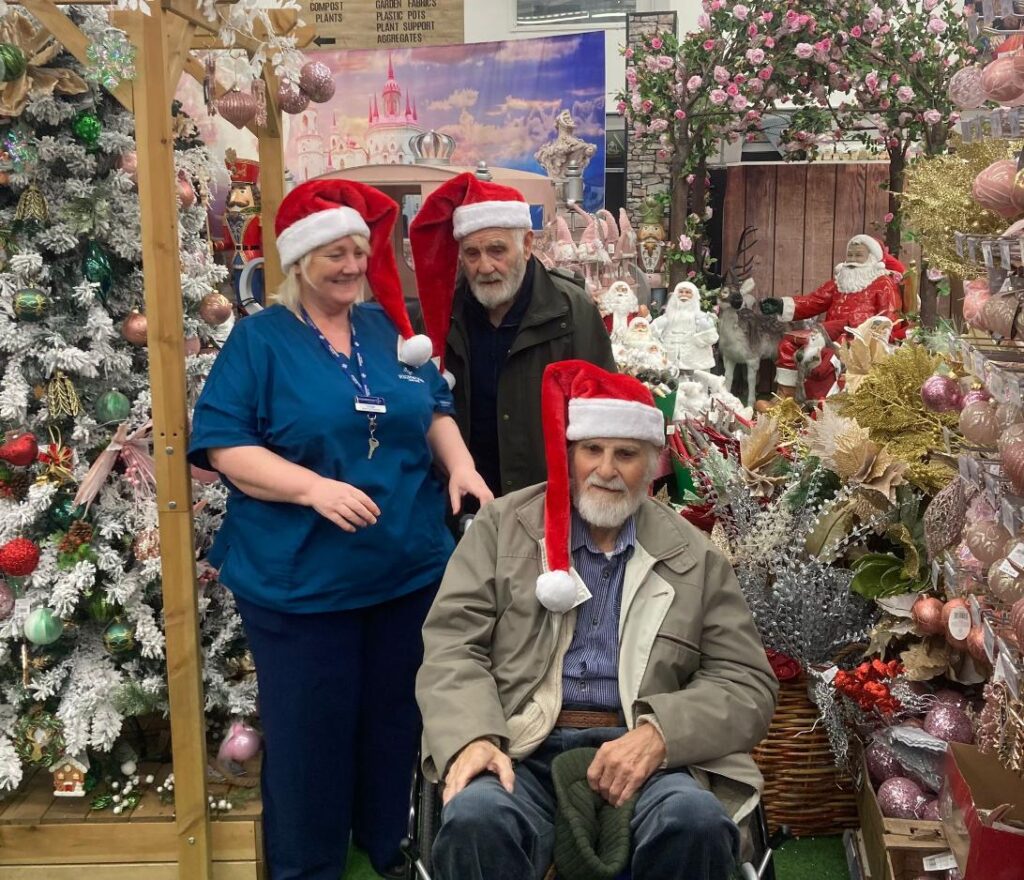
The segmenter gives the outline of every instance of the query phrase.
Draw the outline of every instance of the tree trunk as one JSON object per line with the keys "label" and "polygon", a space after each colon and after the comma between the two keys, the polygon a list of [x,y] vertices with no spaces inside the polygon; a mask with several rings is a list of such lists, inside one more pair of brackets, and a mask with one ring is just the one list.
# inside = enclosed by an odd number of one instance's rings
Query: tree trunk
{"label": "tree trunk", "polygon": [[[690,205],[690,213],[696,213],[703,220],[707,206],[707,188],[706,184],[707,170],[707,159],[703,152],[694,174],[694,182],[691,194]],[[694,242],[694,251],[695,261],[693,268],[697,275],[697,281],[702,279],[706,268],[705,263],[708,256],[706,230],[704,230],[699,239]],[[702,231],[704,226],[702,221]]]}
{"label": "tree trunk", "polygon": [[932,329],[937,325],[938,313],[937,303],[938,295],[937,283],[929,280],[927,259],[922,258],[920,268],[919,290],[920,310],[920,323],[923,328]]}
{"label": "tree trunk", "polygon": [[[678,245],[679,238],[685,230],[690,194],[690,187],[682,170],[684,166],[682,151],[689,148],[681,142],[672,157],[671,166],[671,195],[669,225],[669,245]],[[686,270],[685,264],[674,261],[670,263],[668,288],[672,289],[680,282],[685,280]]]}
{"label": "tree trunk", "polygon": [[886,226],[885,244],[892,255],[898,257],[901,251],[902,227],[902,215],[900,199],[905,183],[906,161],[906,154],[902,147],[897,150],[889,150],[889,211],[893,216],[893,220]]}

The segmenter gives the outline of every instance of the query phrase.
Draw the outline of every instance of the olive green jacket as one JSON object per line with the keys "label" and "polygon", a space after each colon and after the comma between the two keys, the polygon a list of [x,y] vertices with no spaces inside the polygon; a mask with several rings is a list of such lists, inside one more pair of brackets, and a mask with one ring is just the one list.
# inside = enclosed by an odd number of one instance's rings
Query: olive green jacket
{"label": "olive green jacket", "polygon": [[[531,302],[522,320],[499,379],[498,398],[498,430],[502,495],[546,479],[541,410],[541,381],[544,370],[549,363],[572,359],[586,360],[610,371],[616,371],[609,335],[597,308],[585,290],[558,270],[550,271],[532,257],[535,272]],[[455,376],[454,396],[457,422],[464,438],[469,439],[471,388],[469,362],[469,343],[464,313],[465,299],[471,294],[464,279],[456,287],[444,366]]]}

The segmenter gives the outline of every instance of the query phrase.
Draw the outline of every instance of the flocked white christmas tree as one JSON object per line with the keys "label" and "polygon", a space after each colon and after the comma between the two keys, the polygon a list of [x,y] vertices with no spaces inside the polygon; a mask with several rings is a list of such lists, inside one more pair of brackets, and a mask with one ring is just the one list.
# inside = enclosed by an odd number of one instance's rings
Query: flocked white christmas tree
{"label": "flocked white christmas tree", "polygon": [[[127,718],[167,711],[158,532],[147,426],[151,406],[144,317],[144,305],[139,202],[134,179],[133,117],[95,83],[123,68],[123,36],[109,29],[102,10],[80,8],[73,17],[100,50],[95,65],[85,69],[68,54],[59,54],[48,67],[73,70],[94,84],[81,94],[32,94],[17,118],[0,118],[7,181],[0,190],[0,431],[0,580],[0,790],[16,787],[29,763],[45,765],[63,755],[125,753]],[[206,209],[194,194],[213,173],[213,161],[185,116],[176,117],[176,165],[180,172],[180,233],[189,397],[194,402],[226,328],[203,321],[224,306],[208,297],[224,277],[206,242]],[[208,571],[200,571],[200,603],[207,716],[214,719],[253,712],[256,682],[246,664],[240,622],[229,595]],[[223,513],[224,491],[218,482],[194,481],[196,544],[207,548]]]}

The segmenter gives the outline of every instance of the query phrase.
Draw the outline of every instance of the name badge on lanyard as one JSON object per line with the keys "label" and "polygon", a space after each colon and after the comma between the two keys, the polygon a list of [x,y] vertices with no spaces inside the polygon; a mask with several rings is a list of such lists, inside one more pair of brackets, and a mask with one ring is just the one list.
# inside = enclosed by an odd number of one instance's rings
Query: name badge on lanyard
{"label": "name badge on lanyard", "polygon": [[354,404],[356,412],[383,414],[387,412],[385,398],[378,396],[360,395],[356,395],[354,399]]}

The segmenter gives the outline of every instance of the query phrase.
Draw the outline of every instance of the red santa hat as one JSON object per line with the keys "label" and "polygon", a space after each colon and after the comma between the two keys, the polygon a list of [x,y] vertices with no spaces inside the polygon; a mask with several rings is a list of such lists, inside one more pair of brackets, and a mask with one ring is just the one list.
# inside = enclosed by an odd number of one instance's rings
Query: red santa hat
{"label": "red santa hat", "polygon": [[651,392],[637,380],[626,375],[610,373],[588,362],[570,359],[548,365],[542,379],[542,418],[548,479],[545,501],[544,532],[544,571],[536,581],[537,599],[552,612],[564,613],[576,605],[578,577],[571,572],[570,540],[571,498],[567,443],[598,438],[629,439],[649,442],[658,447],[664,445],[664,416],[654,403]]}
{"label": "red santa hat", "polygon": [[450,179],[433,191],[425,200],[410,226],[409,234],[419,294],[427,332],[433,343],[433,355],[438,358],[442,369],[451,313],[459,253],[459,240],[473,233],[488,228],[531,229],[532,221],[529,206],[522,194],[514,188],[479,179],[473,173],[465,172]]}
{"label": "red santa hat", "polygon": [[392,233],[399,210],[395,202],[377,189],[355,181],[336,179],[306,181],[296,187],[282,200],[275,219],[278,252],[285,273],[300,259],[317,248],[346,236],[361,235],[369,240],[371,253],[368,259],[366,278],[374,297],[397,328],[402,340],[399,346],[399,359],[410,366],[420,366],[430,359],[431,344],[428,337],[414,333],[406,308],[392,242]]}

